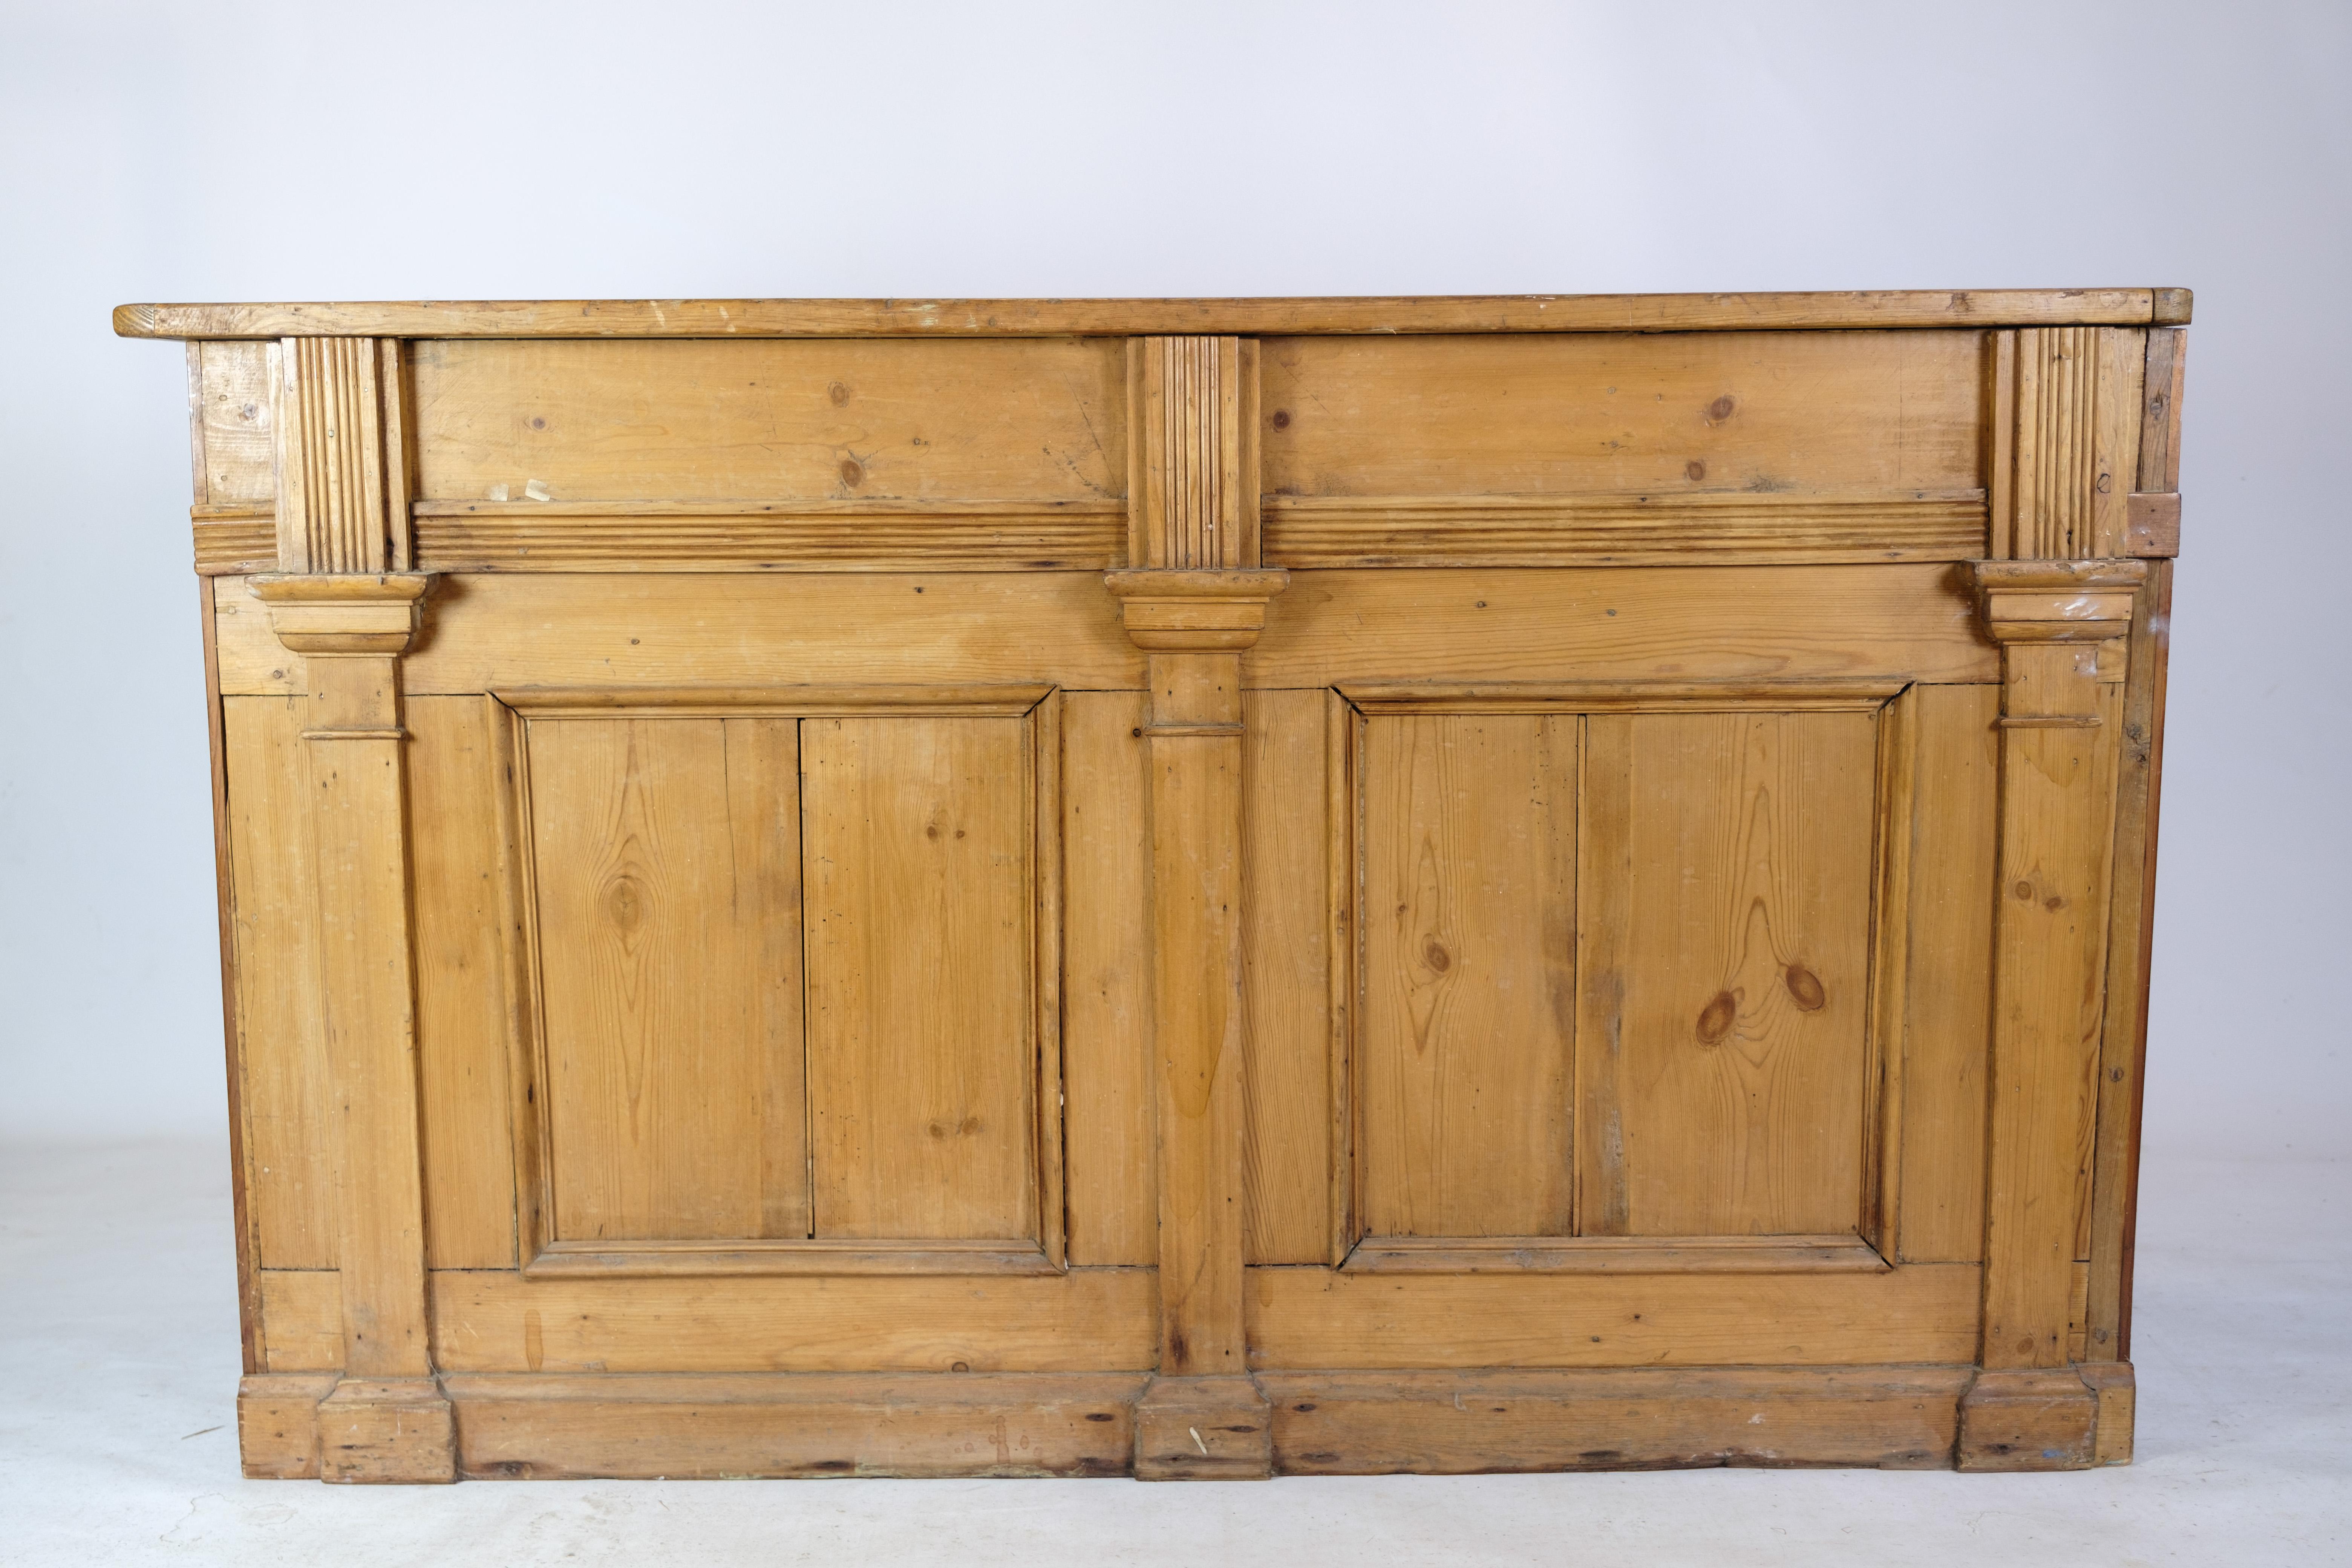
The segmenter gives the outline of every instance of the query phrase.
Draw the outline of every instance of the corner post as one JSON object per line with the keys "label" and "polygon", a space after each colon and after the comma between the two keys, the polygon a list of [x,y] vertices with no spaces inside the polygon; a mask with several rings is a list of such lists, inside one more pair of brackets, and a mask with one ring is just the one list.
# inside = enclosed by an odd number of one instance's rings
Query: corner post
{"label": "corner post", "polygon": [[1264,626],[1267,602],[1287,584],[1286,573],[1258,569],[1255,440],[1255,344],[1238,338],[1144,338],[1129,342],[1130,568],[1106,576],[1131,640],[1147,653],[1150,695],[1143,737],[1149,771],[1153,1061],[1157,1128],[1160,1345],[1158,1374],[1137,1404],[1134,1468],[1138,1479],[1254,1479],[1272,1474],[1270,1407],[1248,1370],[1244,1293],[1242,908],[1243,656]]}
{"label": "corner post", "polygon": [[415,634],[430,578],[410,573],[398,343],[362,339],[293,339],[287,342],[278,396],[278,574],[253,581],[281,644],[305,659],[311,770],[322,1031],[329,1077],[343,1356],[341,1378],[317,1408],[318,1475],[332,1482],[446,1482],[457,1479],[453,1419],[430,1362],[401,659]]}
{"label": "corner post", "polygon": [[2118,743],[2120,639],[2130,630],[2145,563],[2105,559],[1978,562],[1973,569],[1986,628],[2003,654],[1993,1022],[1979,1375],[1962,1403],[1958,1460],[1961,1469],[2061,1469],[2096,1463],[2100,1395],[2069,1363],[2069,1303],[2102,1026]]}

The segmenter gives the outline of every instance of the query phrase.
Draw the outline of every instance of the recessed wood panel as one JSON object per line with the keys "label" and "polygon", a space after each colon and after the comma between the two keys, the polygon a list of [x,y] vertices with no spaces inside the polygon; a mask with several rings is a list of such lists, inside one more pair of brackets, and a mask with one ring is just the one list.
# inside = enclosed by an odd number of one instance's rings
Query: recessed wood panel
{"label": "recessed wood panel", "polygon": [[1429,714],[1372,717],[1363,726],[1360,1173],[1365,1232],[1377,1236],[1463,1237],[1566,1235],[1571,1223],[1571,1023],[1573,1019],[1577,716]]}
{"label": "recessed wood panel", "polygon": [[1036,1235],[1034,1105],[1033,761],[1026,719],[908,717],[803,721],[809,1061],[817,1235],[822,1237],[1019,1238]]}
{"label": "recessed wood panel", "polygon": [[315,855],[308,812],[314,794],[309,743],[299,737],[308,721],[309,700],[297,697],[227,699],[223,703],[236,960],[236,1005],[247,1204],[258,1268],[318,1270],[337,1267],[333,1170],[327,1138],[331,1096],[320,1009]]}
{"label": "recessed wood panel", "polygon": [[568,1240],[806,1237],[808,1221],[800,968],[798,817],[794,722],[786,719],[535,719],[527,725],[531,840],[556,1237]]}
{"label": "recessed wood panel", "polygon": [[413,346],[420,500],[1025,499],[1086,500],[1125,494],[1123,345],[1113,340],[1044,339],[1017,342],[701,341],[420,342]]}
{"label": "recessed wood panel", "polygon": [[411,818],[435,826],[411,839],[417,1050],[427,1261],[432,1268],[512,1268],[516,1261],[515,1192],[507,1001],[502,975],[499,789],[488,704],[477,698],[425,697],[404,705]]}
{"label": "recessed wood panel", "polygon": [[1981,334],[1974,331],[1269,338],[1263,348],[1261,395],[1265,492],[1270,496],[1407,496],[1586,492],[1897,492],[1960,490],[1981,485]]}
{"label": "recessed wood panel", "polygon": [[1867,712],[1596,715],[1588,719],[1580,942],[1585,956],[1579,1064],[1583,1229],[1589,1234],[1672,1236],[1852,1232],[1861,1219],[1866,1071],[1865,1018],[1873,860],[1874,727]]}

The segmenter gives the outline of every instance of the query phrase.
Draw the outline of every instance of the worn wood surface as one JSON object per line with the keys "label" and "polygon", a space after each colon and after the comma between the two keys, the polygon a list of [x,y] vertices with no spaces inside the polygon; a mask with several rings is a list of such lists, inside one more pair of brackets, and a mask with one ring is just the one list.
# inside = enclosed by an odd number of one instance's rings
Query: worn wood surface
{"label": "worn wood surface", "polygon": [[355,333],[418,338],[771,337],[1126,335],[1152,333],[1671,331],[1987,326],[2090,321],[2186,323],[2189,289],[2066,289],[1686,294],[1181,300],[428,301],[331,304],[131,304],[116,308],[113,328],[123,336],[203,339]]}
{"label": "worn wood surface", "polygon": [[126,319],[133,332],[190,329],[191,528],[205,586],[249,1351],[242,1450],[254,1472],[353,1480],[614,1474],[1209,1476],[1814,1462],[2050,1469],[2129,1458],[2129,1259],[2186,298],[2124,292],[1399,301],[789,302],[263,308]]}
{"label": "worn wood surface", "polygon": [[1376,717],[1366,723],[1362,762],[1364,857],[1360,1068],[1362,1226],[1373,1237],[1536,1237],[1570,1234],[1573,1185],[1570,1027],[1575,987],[1577,718],[1433,713]]}

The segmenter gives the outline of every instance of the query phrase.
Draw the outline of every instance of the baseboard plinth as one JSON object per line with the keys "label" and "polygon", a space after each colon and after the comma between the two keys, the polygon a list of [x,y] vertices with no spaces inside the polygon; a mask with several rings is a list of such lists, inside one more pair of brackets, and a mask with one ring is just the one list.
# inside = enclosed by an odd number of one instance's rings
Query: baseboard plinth
{"label": "baseboard plinth", "polygon": [[1957,1468],[1979,1472],[2066,1470],[2093,1466],[2099,1399],[2076,1369],[2071,1367],[2045,1370],[1990,1370],[1979,1373],[1961,1402]]}
{"label": "baseboard plinth", "polygon": [[1268,1398],[1255,1380],[1247,1376],[1155,1377],[1136,1404],[1133,1472],[1138,1480],[1265,1479],[1275,1472]]}
{"label": "baseboard plinth", "polygon": [[453,1409],[436,1379],[426,1378],[389,1380],[342,1379],[316,1408],[320,1479],[340,1484],[452,1482],[457,1478]]}

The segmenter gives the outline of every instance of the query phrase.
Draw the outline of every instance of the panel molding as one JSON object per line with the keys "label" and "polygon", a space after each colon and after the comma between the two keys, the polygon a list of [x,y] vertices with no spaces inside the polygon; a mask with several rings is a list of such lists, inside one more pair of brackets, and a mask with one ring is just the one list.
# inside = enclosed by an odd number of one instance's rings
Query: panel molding
{"label": "panel molding", "polygon": [[1264,552],[1268,563],[1296,568],[1475,565],[1489,566],[1958,561],[1979,558],[1986,544],[1990,515],[1986,490],[1972,489],[1857,494],[1761,492],[1339,496],[1267,496],[1263,502]]}
{"label": "panel molding", "polygon": [[437,572],[551,572],[851,571],[908,567],[936,570],[1107,569],[1122,564],[1127,534],[1124,500],[1061,501],[1014,500],[744,500],[701,502],[638,500],[521,501],[428,500],[414,504],[416,555],[424,570]]}
{"label": "panel molding", "polygon": [[[1334,947],[1335,1035],[1330,1075],[1334,1110],[1331,1265],[1351,1274],[1802,1273],[1884,1271],[1894,1266],[1901,1149],[1902,966],[1907,960],[1908,855],[1915,806],[1911,682],[1850,680],[1341,685],[1332,689],[1333,796],[1330,856],[1349,873],[1333,879],[1334,930],[1354,932]],[[1592,1119],[1596,1082],[1585,1043],[1605,1037],[1611,1026],[1591,1002],[1593,988],[1609,986],[1610,962],[1578,953],[1572,1052],[1575,1192],[1569,1236],[1481,1237],[1371,1236],[1364,1232],[1363,1022],[1368,1005],[1365,727],[1373,719],[1418,715],[1851,712],[1874,716],[1876,766],[1870,800],[1872,844],[1861,1066],[1864,1125],[1858,1153],[1861,1195],[1851,1233],[1755,1237],[1622,1236],[1624,1194],[1596,1179],[1613,1133]],[[1596,727],[1584,725],[1577,738],[1576,881],[1580,929],[1622,928],[1627,912],[1593,906],[1615,884],[1594,868],[1593,813],[1624,812],[1623,782],[1594,778]]]}
{"label": "panel molding", "polygon": [[[503,689],[484,695],[491,713],[493,784],[499,802],[504,966],[516,1152],[518,1239],[526,1279],[575,1279],[761,1276],[1057,1275],[1066,1272],[1060,1035],[1060,753],[1058,687],[1025,684],[998,687],[557,688]],[[772,1237],[577,1239],[555,1234],[552,1100],[541,967],[528,723],[535,720],[819,719],[845,717],[1025,717],[1024,778],[1031,898],[1029,1145],[1037,1218],[1034,1236],[996,1239]]]}
{"label": "panel molding", "polygon": [[1434,1237],[1369,1237],[1359,1242],[1341,1267],[1349,1273],[1421,1274],[1624,1274],[1884,1272],[1892,1267],[1884,1253],[1857,1235],[1778,1236]]}

